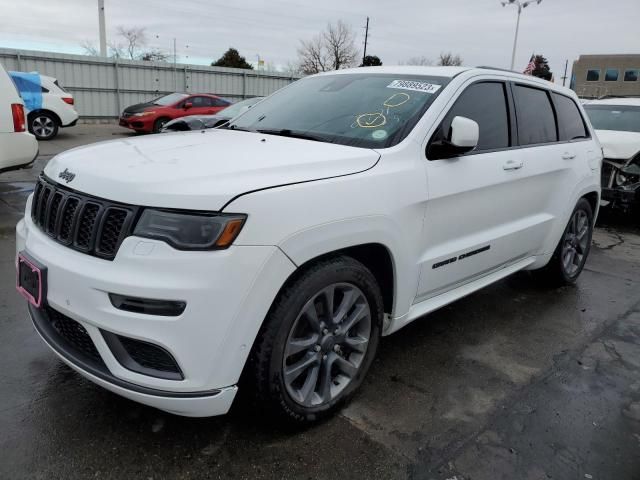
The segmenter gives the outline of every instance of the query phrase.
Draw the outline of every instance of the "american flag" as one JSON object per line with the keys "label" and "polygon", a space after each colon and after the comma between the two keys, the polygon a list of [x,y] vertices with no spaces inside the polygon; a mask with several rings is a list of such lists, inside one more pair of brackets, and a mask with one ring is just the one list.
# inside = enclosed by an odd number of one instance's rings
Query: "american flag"
{"label": "american flag", "polygon": [[526,75],[532,75],[533,72],[535,68],[535,56],[533,53],[532,55],[529,62],[527,66],[523,72]]}

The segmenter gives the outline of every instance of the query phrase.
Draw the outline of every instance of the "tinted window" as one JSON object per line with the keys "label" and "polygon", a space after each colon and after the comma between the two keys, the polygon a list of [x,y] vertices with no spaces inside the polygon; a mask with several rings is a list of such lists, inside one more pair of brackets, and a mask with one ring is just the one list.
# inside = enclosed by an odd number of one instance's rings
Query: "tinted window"
{"label": "tinted window", "polygon": [[587,71],[586,81],[597,81],[599,80],[600,70],[596,69],[591,69]]}
{"label": "tinted window", "polygon": [[558,121],[558,125],[560,141],[569,141],[578,138],[584,138],[588,137],[582,117],[577,106],[573,100],[563,95],[552,93],[553,99],[555,104]]}
{"label": "tinted window", "polygon": [[461,95],[443,122],[441,130],[443,135],[447,135],[452,120],[457,116],[467,117],[477,122],[479,126],[479,141],[475,151],[505,148],[509,146],[509,121],[504,84],[495,82],[472,84]]}
{"label": "tinted window", "polygon": [[527,145],[545,143],[557,141],[556,126],[553,110],[546,91],[539,89],[517,85],[514,88],[514,99],[515,103],[518,128],[519,141],[521,145]]}
{"label": "tinted window", "polygon": [[637,81],[639,76],[639,70],[637,69],[634,69],[630,70],[626,70],[624,74],[624,80],[625,82],[630,81]]}
{"label": "tinted window", "polygon": [[617,69],[607,69],[605,75],[605,81],[617,81],[618,79],[618,75],[619,73]]}

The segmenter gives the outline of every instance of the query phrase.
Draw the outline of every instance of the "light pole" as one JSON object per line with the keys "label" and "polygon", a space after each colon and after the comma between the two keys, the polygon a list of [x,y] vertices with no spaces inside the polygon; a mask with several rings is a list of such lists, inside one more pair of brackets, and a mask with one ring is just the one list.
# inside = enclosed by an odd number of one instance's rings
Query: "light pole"
{"label": "light pole", "polygon": [[517,6],[518,10],[517,20],[514,41],[512,54],[511,65],[511,70],[515,69],[514,68],[515,59],[517,44],[519,27],[520,17],[522,10],[533,3],[540,4],[543,0],[528,0],[524,1],[516,0],[501,1],[502,6],[513,5]]}

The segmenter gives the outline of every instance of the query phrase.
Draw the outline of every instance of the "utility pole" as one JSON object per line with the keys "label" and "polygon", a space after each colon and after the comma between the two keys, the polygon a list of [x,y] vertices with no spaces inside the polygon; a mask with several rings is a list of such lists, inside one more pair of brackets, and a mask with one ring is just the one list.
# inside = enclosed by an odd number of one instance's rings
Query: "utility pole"
{"label": "utility pole", "polygon": [[104,0],[98,0],[99,22],[99,31],[100,53],[100,57],[107,57],[106,35],[105,14]]}
{"label": "utility pole", "polygon": [[364,47],[363,58],[363,66],[364,64],[364,60],[366,56],[367,45],[368,39],[369,19],[369,17],[368,16],[366,20],[365,35]]}
{"label": "utility pole", "polygon": [[174,74],[174,91],[177,91],[177,58],[176,43],[176,39],[174,36],[173,41],[173,54]]}
{"label": "utility pole", "polygon": [[564,75],[562,77],[562,83],[563,87],[565,86],[565,82],[567,77],[568,61],[568,58],[565,63]]}

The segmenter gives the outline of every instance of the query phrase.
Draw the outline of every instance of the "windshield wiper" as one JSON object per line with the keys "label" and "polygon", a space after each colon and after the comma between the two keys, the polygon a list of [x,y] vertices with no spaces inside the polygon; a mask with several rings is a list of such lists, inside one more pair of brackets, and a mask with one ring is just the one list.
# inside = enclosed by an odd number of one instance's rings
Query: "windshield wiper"
{"label": "windshield wiper", "polygon": [[294,131],[289,129],[258,129],[257,132],[265,134],[282,136],[287,137],[293,138],[304,139],[314,141],[325,142],[330,143],[327,138],[309,134],[305,132]]}
{"label": "windshield wiper", "polygon": [[239,127],[234,124],[229,124],[229,122],[226,122],[215,128],[234,130],[234,131],[255,132],[255,130]]}

